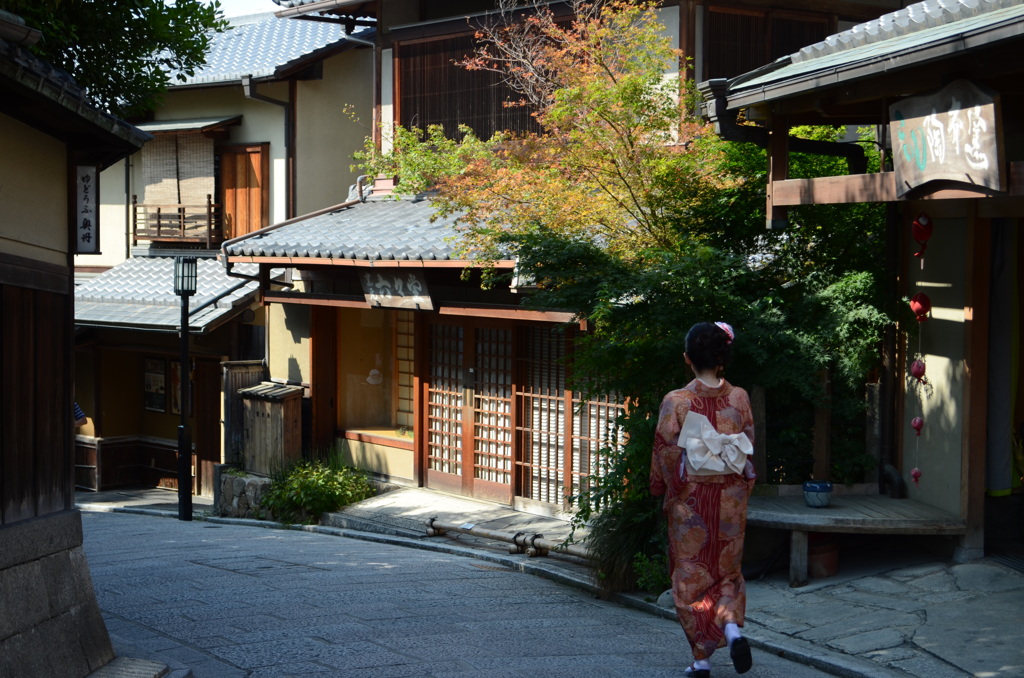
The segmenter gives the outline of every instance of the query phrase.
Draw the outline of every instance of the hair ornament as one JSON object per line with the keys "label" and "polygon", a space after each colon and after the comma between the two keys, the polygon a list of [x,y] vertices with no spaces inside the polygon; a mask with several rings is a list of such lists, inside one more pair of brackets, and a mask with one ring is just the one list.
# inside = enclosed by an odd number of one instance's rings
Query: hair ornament
{"label": "hair ornament", "polygon": [[726,333],[728,337],[727,344],[731,344],[735,337],[734,331],[732,327],[727,323],[719,321],[714,323],[714,324]]}

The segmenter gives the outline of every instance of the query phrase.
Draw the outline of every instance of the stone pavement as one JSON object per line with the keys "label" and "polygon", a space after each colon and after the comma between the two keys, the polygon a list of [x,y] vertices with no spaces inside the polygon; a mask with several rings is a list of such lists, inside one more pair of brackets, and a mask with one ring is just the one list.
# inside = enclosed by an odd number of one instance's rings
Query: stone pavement
{"label": "stone pavement", "polygon": [[[790,589],[784,563],[763,577],[748,579],[748,611],[746,635],[761,657],[782,656],[833,675],[874,678],[918,676],[936,678],[973,675],[988,678],[1024,676],[1024,644],[1020,640],[1020,624],[1024,617],[1024,574],[990,558],[961,565],[940,558],[927,549],[928,540],[888,537],[841,551],[838,573],[798,589]],[[511,535],[541,533],[548,542],[560,542],[570,533],[566,521],[517,512],[508,508],[421,489],[404,488],[375,497],[329,517],[329,525],[295,529],[462,556],[549,579],[589,593],[598,591],[585,560],[558,552],[537,558],[509,552]],[[142,492],[80,493],[76,502],[85,511],[119,511],[176,517],[176,494],[151,489]],[[674,614],[641,595],[613,597],[623,608],[644,611],[648,617],[674,620]],[[196,518],[210,524],[269,527],[269,523],[212,517],[209,503],[194,497]],[[478,533],[449,532],[441,536],[425,536],[425,522],[431,518]],[[97,567],[90,552],[90,568]]]}

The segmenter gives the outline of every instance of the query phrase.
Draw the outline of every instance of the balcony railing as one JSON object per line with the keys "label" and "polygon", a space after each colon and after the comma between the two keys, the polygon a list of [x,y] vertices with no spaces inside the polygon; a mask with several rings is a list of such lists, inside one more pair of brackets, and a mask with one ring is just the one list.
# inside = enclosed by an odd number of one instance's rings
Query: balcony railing
{"label": "balcony railing", "polygon": [[206,203],[201,205],[170,204],[166,205],[138,204],[137,195],[132,197],[133,215],[133,245],[142,240],[177,243],[204,243],[208,249],[218,246],[224,241],[221,205],[212,203],[212,196],[207,195]]}

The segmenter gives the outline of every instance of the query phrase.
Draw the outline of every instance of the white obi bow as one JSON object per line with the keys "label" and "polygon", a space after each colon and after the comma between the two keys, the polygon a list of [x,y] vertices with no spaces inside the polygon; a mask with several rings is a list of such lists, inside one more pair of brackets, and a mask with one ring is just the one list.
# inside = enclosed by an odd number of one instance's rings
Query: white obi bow
{"label": "white obi bow", "polygon": [[[746,433],[730,434],[720,434],[705,416],[691,411],[687,415],[679,435],[677,445],[685,449],[685,472],[694,475],[716,475],[732,473],[743,473],[748,457],[753,454],[753,447]],[[682,464],[680,468],[681,478],[684,472]]]}

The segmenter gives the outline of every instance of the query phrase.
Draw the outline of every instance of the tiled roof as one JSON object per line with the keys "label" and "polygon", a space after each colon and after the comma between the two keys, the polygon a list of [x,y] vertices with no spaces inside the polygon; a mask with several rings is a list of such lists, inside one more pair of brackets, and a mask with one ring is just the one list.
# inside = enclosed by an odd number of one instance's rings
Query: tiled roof
{"label": "tiled roof", "polygon": [[[165,331],[176,331],[181,319],[181,299],[173,291],[173,257],[133,257],[79,286],[75,290],[75,322],[79,325],[100,326]],[[199,257],[198,262],[197,293],[189,299],[190,311],[189,325],[192,331],[207,332],[225,322],[245,309],[256,296],[257,282],[227,276],[223,265],[213,257]],[[256,275],[256,266],[239,265],[233,270],[244,275]]]}
{"label": "tiled roof", "polygon": [[896,69],[927,62],[957,52],[988,45],[993,40],[1020,37],[1024,18],[1024,4],[1017,0],[925,0],[834,35],[763,67],[729,80],[729,109],[773,98],[768,92],[775,89],[786,93],[825,86],[868,75],[880,68]]}
{"label": "tiled roof", "polygon": [[440,261],[453,259],[456,250],[449,241],[455,235],[454,218],[441,218],[431,222],[435,210],[430,200],[371,198],[366,201],[325,213],[319,213],[258,232],[246,238],[225,243],[223,250],[229,257],[262,257],[309,258],[381,261],[400,260]]}
{"label": "tiled roof", "polygon": [[[26,48],[0,38],[0,94],[5,104],[5,113],[21,120],[58,138],[72,137],[75,144],[84,147],[94,137],[103,139],[105,162],[111,163],[135,151],[152,137],[117,117],[95,107],[84,91],[69,74],[36,57]],[[41,105],[49,111],[47,115],[39,115]]]}
{"label": "tiled roof", "polygon": [[206,64],[185,80],[171,83],[170,88],[239,81],[242,76],[249,75],[255,79],[274,77],[281,72],[319,58],[334,50],[344,46],[345,31],[343,26],[334,23],[278,18],[272,13],[235,17],[230,30],[214,35]]}

